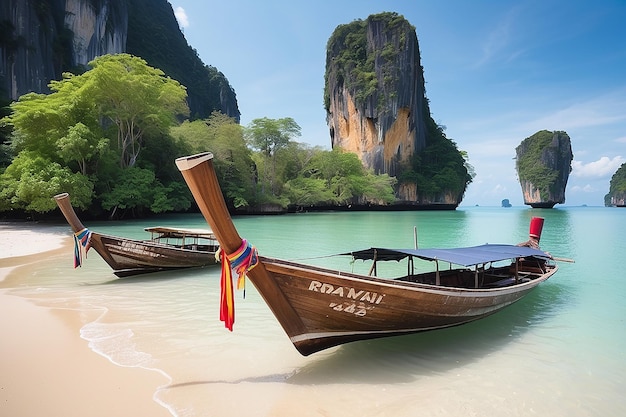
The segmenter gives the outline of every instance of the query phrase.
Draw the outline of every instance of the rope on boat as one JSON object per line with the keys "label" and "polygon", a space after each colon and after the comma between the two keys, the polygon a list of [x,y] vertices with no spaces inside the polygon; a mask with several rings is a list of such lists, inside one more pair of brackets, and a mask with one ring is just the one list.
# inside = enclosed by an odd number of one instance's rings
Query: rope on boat
{"label": "rope on boat", "polygon": [[254,268],[258,263],[258,256],[257,249],[248,242],[247,240],[243,239],[240,248],[232,254],[223,257],[223,252],[221,248],[216,252],[216,260],[222,264],[220,285],[221,289],[220,298],[220,320],[225,323],[225,327],[232,331],[235,318],[234,305],[233,276],[233,271],[238,275],[237,284],[237,289],[243,289],[245,299],[245,283],[246,273]]}
{"label": "rope on boat", "polygon": [[85,257],[86,259],[87,253],[91,246],[90,243],[92,232],[85,228],[75,233],[74,234],[74,268],[82,266],[83,248],[84,250]]}

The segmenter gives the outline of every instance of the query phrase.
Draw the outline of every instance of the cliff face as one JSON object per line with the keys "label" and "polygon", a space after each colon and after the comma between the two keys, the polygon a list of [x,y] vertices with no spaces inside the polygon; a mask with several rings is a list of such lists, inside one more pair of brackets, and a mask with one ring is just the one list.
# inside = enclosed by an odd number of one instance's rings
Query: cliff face
{"label": "cliff face", "polygon": [[[113,0],[98,2],[92,2],[84,0],[65,0],[65,25],[73,33],[72,46],[72,66],[85,66],[94,58],[100,55],[121,53],[125,52],[127,38],[128,14],[126,2]],[[94,3],[99,6],[94,7]]]}
{"label": "cliff face", "polygon": [[377,173],[396,175],[400,163],[405,162],[419,149],[425,147],[426,133],[424,118],[425,90],[418,43],[414,28],[403,17],[390,21],[379,16],[371,16],[359,26],[358,22],[346,33],[364,31],[363,57],[367,66],[355,79],[350,79],[352,70],[364,66],[359,62],[347,62],[339,57],[343,54],[347,45],[341,31],[348,29],[349,25],[337,28],[338,36],[329,41],[327,60],[327,121],[330,131],[332,145],[357,154],[368,169],[372,169]]}
{"label": "cliff face", "polygon": [[48,82],[60,73],[62,57],[55,54],[53,48],[54,44],[59,42],[59,34],[62,27],[62,17],[50,11],[63,10],[64,0],[51,0],[47,2],[37,2],[33,0],[3,0],[0,4],[0,77],[2,94],[14,100],[21,95],[31,91],[41,92],[46,91]]}
{"label": "cliff face", "polygon": [[0,5],[0,23],[2,30],[0,37],[0,75],[2,79],[2,87],[9,98],[13,100],[28,92],[49,92],[47,85],[52,79],[59,79],[63,71],[80,66],[84,66],[95,57],[103,54],[123,52],[126,44],[127,15],[125,2],[112,0],[99,2],[100,6],[97,10],[89,0],[4,0]]}
{"label": "cliff face", "polygon": [[188,88],[190,111],[197,117],[207,117],[213,111],[217,109],[239,121],[239,112],[235,93],[222,73],[212,67],[204,65],[186,41],[177,24],[171,5],[165,0],[1,0],[0,5],[0,96],[15,100],[27,92],[49,93],[48,84],[51,80],[60,79],[63,71],[82,72],[89,62],[99,55],[127,52],[144,58],[150,65],[161,69],[169,76],[179,81]]}
{"label": "cliff face", "polygon": [[[188,101],[192,118],[207,118],[214,110],[218,110],[239,122],[240,116],[235,92],[224,75],[215,68],[204,64],[188,44],[178,25],[171,4],[166,0],[129,0],[129,11],[128,39],[125,52],[142,57],[151,66],[159,68],[169,76],[187,87]],[[145,12],[150,9],[150,13]]]}
{"label": "cliff face", "polygon": [[[460,203],[466,187],[471,180],[458,151],[432,119],[425,93],[423,71],[420,61],[420,53],[415,28],[399,14],[386,12],[336,27],[327,44],[327,49],[324,99],[332,147],[357,154],[365,167],[379,174],[384,173],[397,177],[396,196],[404,205],[446,205],[453,209]],[[428,164],[429,156],[418,155],[430,147],[443,146],[451,159],[456,171],[447,178],[452,187],[433,185],[435,172],[450,161],[442,158],[437,169]],[[429,176],[429,184],[420,181]],[[419,170],[432,172],[425,174]]]}
{"label": "cliff face", "polygon": [[524,199],[524,203],[536,208],[551,208],[556,204],[561,204],[565,202],[565,191],[571,167],[573,156],[570,139],[566,132],[558,131],[552,132],[545,130],[536,133],[523,141],[516,149],[516,167]]}
{"label": "cliff face", "polygon": [[610,188],[609,193],[605,197],[605,206],[626,207],[626,162],[620,166],[620,167],[613,175],[610,181]]}
{"label": "cliff face", "polygon": [[626,192],[621,193],[610,196],[610,206],[621,207],[626,207]]}

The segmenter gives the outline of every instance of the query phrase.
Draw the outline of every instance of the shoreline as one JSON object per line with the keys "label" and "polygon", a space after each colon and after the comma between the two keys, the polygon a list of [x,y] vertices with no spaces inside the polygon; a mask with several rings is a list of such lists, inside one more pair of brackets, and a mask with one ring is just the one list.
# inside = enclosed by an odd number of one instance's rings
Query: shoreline
{"label": "shoreline", "polygon": [[0,243],[0,333],[3,341],[0,345],[0,415],[58,415],[82,417],[136,416],[143,415],[169,417],[173,415],[164,404],[157,402],[155,395],[159,389],[169,384],[168,378],[154,370],[119,366],[91,349],[87,341],[81,338],[81,326],[80,311],[51,308],[37,305],[35,301],[19,295],[17,290],[20,270],[29,265],[60,252],[71,253],[73,242],[68,228],[55,227],[33,224],[21,224],[9,225],[2,223],[0,229],[2,236]]}

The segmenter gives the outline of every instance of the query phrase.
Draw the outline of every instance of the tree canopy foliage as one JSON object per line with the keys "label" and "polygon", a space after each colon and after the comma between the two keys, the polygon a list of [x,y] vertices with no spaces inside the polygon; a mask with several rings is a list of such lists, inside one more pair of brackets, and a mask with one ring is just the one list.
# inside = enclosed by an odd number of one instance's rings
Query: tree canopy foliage
{"label": "tree canopy foliage", "polygon": [[[158,178],[154,175],[137,175],[146,161],[141,161],[140,152],[163,135],[169,135],[169,127],[177,122],[177,118],[188,114],[185,89],[177,82],[167,77],[159,70],[149,67],[142,59],[126,54],[101,56],[90,63],[92,69],[80,75],[65,73],[62,80],[51,82],[49,95],[32,93],[24,95],[11,105],[12,113],[4,118],[3,122],[13,127],[12,146],[17,156],[0,177],[2,193],[9,203],[7,208],[39,212],[49,211],[57,207],[51,198],[55,193],[69,192],[75,205],[85,208],[93,206],[116,213],[117,208],[141,211],[147,209],[158,212],[181,204],[175,203],[154,206],[154,201],[161,200],[172,190],[168,183],[180,179]],[[139,176],[146,187],[137,203],[129,204],[129,200],[136,199],[138,190],[127,187],[133,173],[137,182]],[[41,199],[49,199],[48,203],[33,204],[33,190],[39,190]],[[41,169],[41,174],[32,174],[35,169]],[[135,166],[137,170],[126,171]]]}
{"label": "tree canopy foliage", "polygon": [[[375,175],[365,170],[361,162],[355,154],[344,152],[339,149],[315,153],[305,165],[302,174],[287,183],[291,197],[299,206],[316,205],[314,196],[317,196],[318,203],[333,205],[362,204],[378,204],[383,205],[391,203],[395,200],[393,189],[396,180],[386,175]],[[298,184],[303,188],[298,190]]]}
{"label": "tree canopy foliage", "polygon": [[[84,93],[95,105],[98,115],[108,118],[117,128],[117,147],[120,152],[120,164],[122,168],[134,166],[144,141],[144,137],[154,136],[175,124],[177,117],[188,116],[189,112],[186,102],[186,91],[177,81],[165,76],[161,70],[148,66],[144,60],[127,54],[100,56],[91,62],[92,70],[80,76],[87,79],[83,87]],[[51,86],[54,91],[58,91],[54,81]]]}
{"label": "tree canopy foliage", "polygon": [[474,176],[474,170],[468,160],[467,152],[459,151],[455,142],[446,137],[443,126],[439,126],[429,117],[427,121],[428,130],[426,147],[416,153],[410,162],[410,166],[402,167],[401,173],[398,177],[398,182],[416,184],[418,195],[424,200],[435,202],[444,194],[449,193],[462,198],[468,184],[470,184]]}
{"label": "tree canopy foliage", "polygon": [[214,155],[214,164],[222,190],[232,208],[241,208],[256,205],[256,196],[255,187],[256,173],[251,151],[246,145],[244,138],[244,128],[237,123],[234,119],[218,112],[213,112],[207,120],[186,121],[171,129],[171,136],[187,144],[190,153],[198,153],[210,150]]}
{"label": "tree canopy foliage", "polygon": [[610,193],[626,193],[626,163],[621,165],[619,169],[615,172],[611,179],[610,184]]}

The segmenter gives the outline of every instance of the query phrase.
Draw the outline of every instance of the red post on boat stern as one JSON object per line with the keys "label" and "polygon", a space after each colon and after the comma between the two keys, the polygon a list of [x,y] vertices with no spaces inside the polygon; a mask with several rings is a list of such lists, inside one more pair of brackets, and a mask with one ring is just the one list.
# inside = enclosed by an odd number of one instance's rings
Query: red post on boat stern
{"label": "red post on boat stern", "polygon": [[532,217],[531,220],[530,225],[529,236],[534,239],[538,242],[539,242],[541,235],[544,222],[544,218],[538,217]]}

